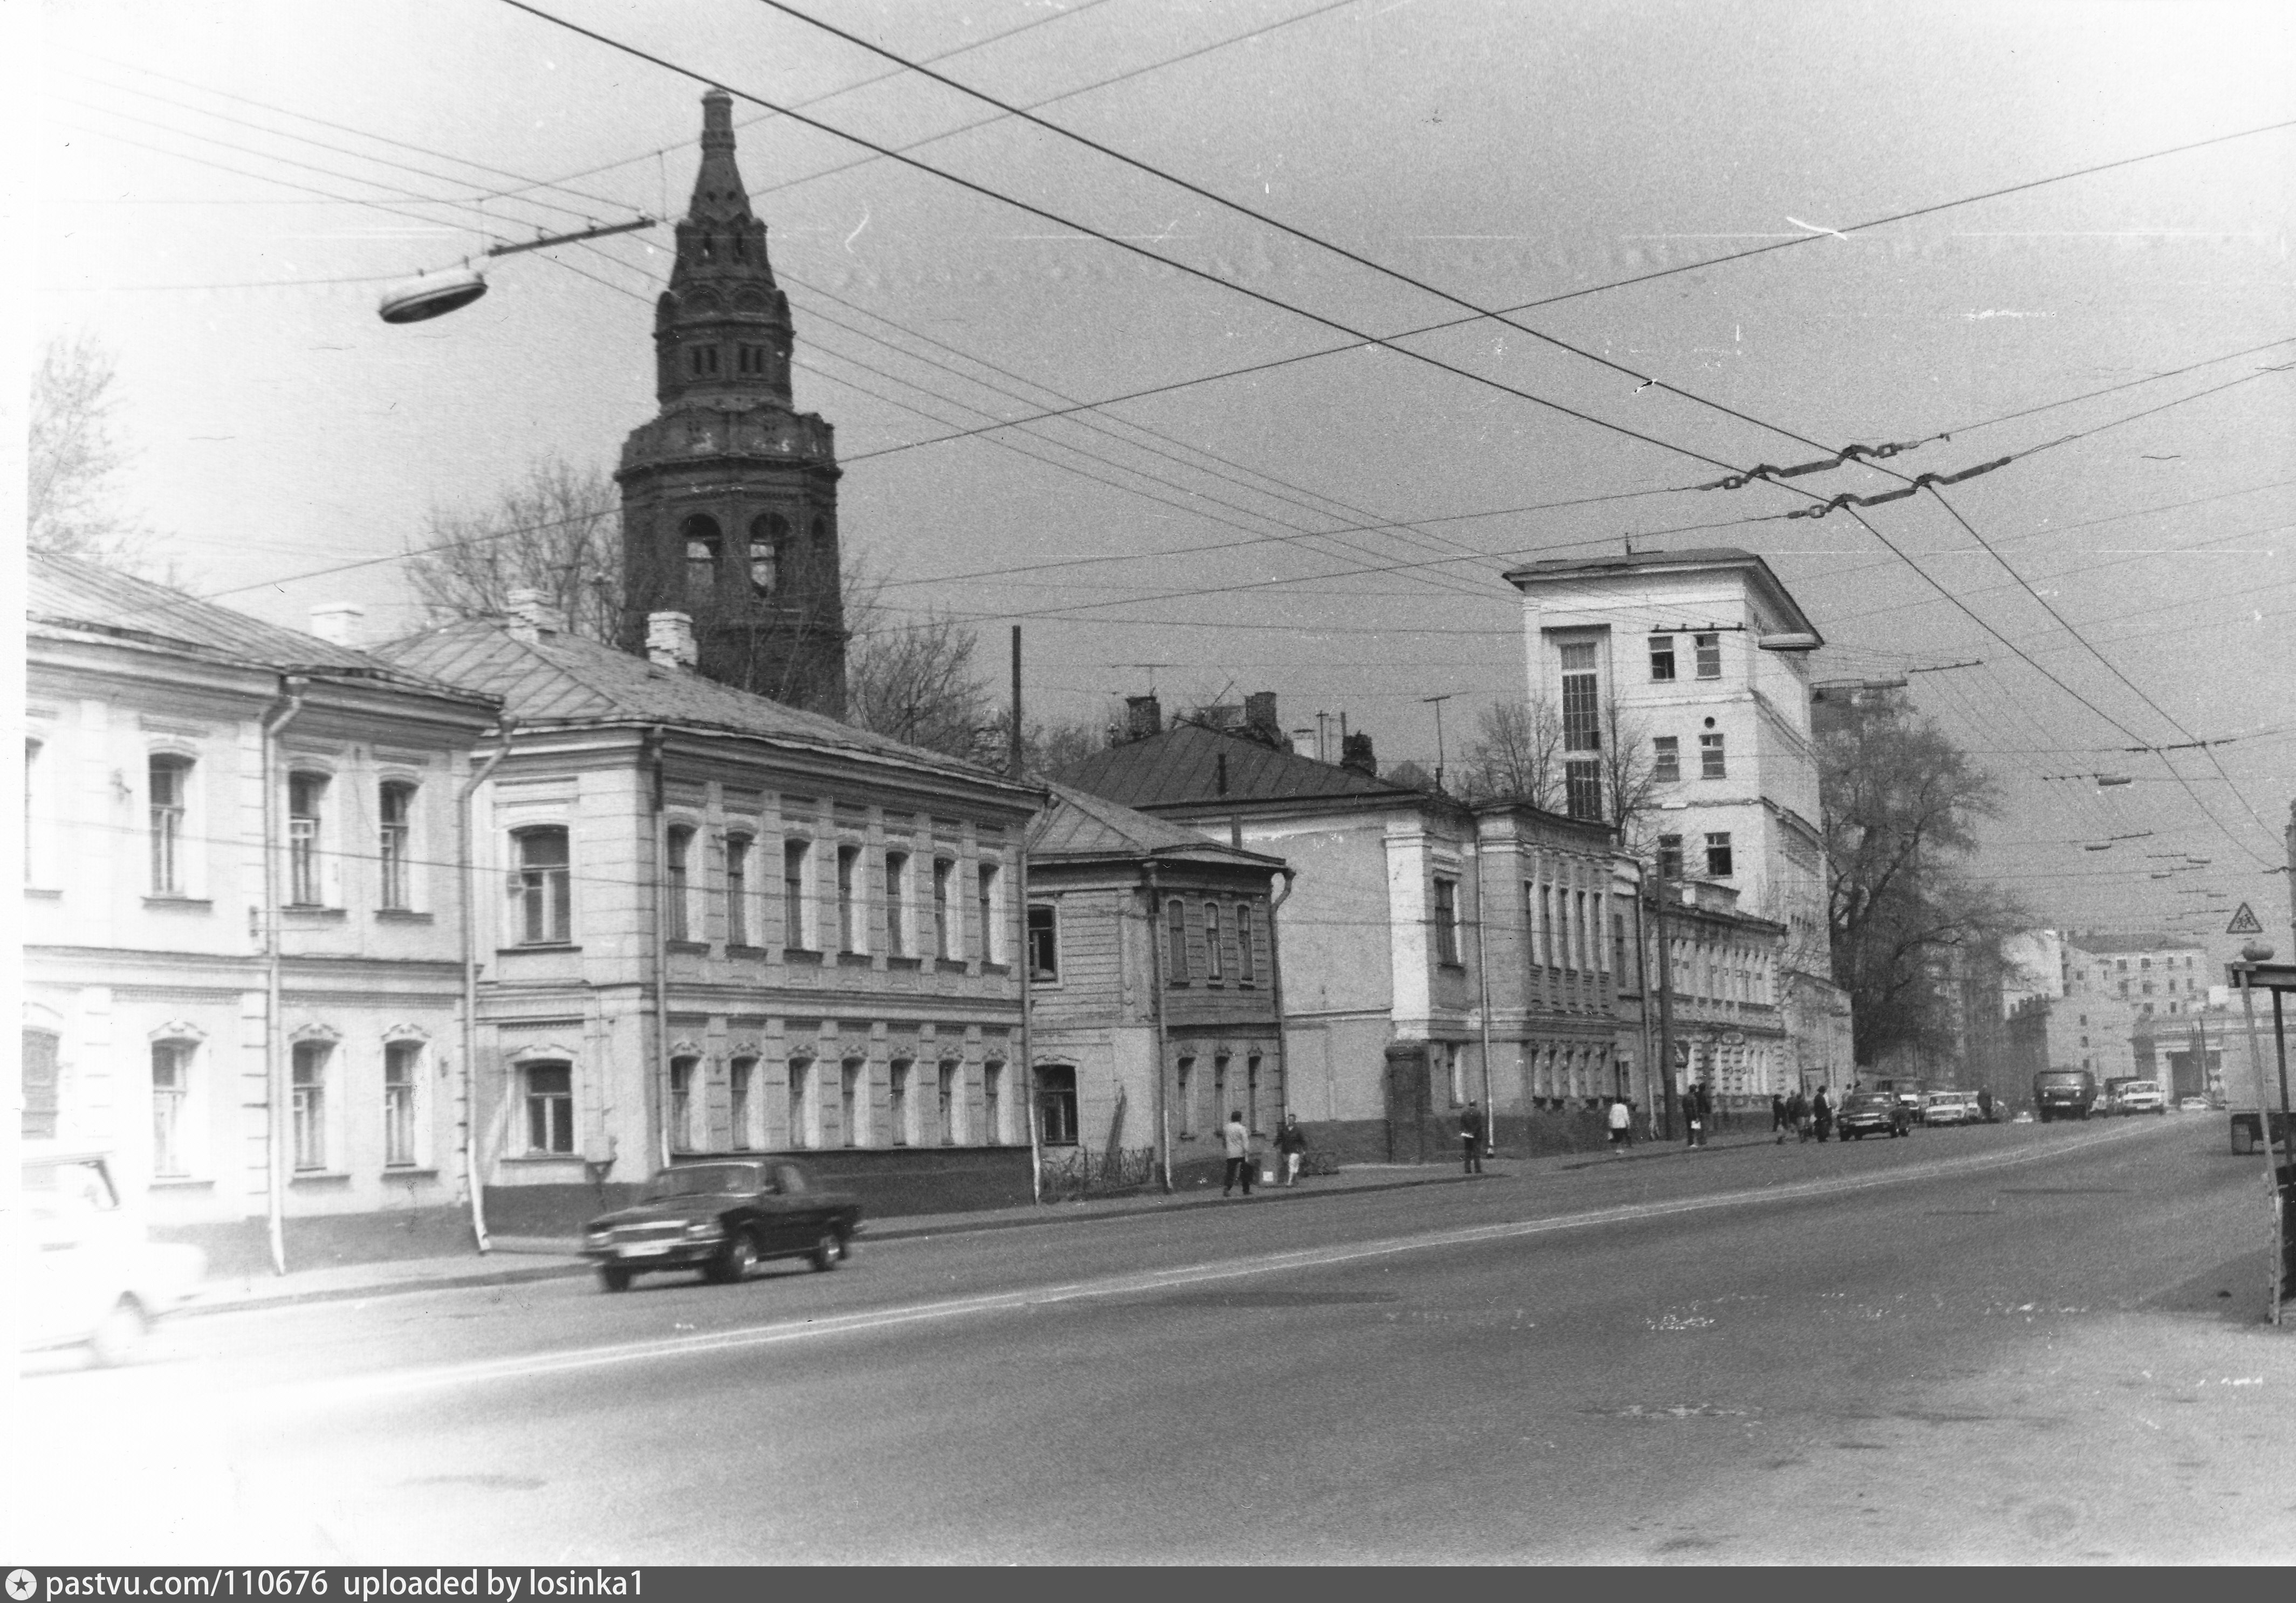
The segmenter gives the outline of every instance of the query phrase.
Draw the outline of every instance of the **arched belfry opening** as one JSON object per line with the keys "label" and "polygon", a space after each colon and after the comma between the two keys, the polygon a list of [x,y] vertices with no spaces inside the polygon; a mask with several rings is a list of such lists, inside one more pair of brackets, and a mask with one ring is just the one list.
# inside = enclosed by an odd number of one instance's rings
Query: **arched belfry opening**
{"label": "arched belfry opening", "polygon": [[658,415],[629,435],[616,477],[622,489],[626,605],[621,645],[642,655],[648,612],[682,610],[693,616],[700,674],[785,702],[836,716],[844,709],[846,638],[839,580],[833,429],[822,417],[796,410],[791,386],[793,330],[787,299],[772,274],[764,222],[753,214],[735,159],[731,97],[715,89],[704,96],[701,163],[687,214],[677,224],[675,264],[653,318]]}

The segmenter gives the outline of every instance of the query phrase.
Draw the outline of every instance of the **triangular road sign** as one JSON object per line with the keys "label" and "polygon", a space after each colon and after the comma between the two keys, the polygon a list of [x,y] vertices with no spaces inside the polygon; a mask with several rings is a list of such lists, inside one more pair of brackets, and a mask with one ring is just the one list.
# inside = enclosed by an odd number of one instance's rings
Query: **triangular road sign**
{"label": "triangular road sign", "polygon": [[2262,927],[2248,904],[2243,902],[2226,927],[2226,933],[2229,935],[2244,934],[2262,934]]}

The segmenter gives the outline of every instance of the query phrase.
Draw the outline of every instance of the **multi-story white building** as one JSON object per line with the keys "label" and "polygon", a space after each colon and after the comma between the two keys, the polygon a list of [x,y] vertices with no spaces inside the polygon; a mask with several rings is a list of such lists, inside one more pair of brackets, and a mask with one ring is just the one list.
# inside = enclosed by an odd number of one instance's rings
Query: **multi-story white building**
{"label": "multi-story white building", "polygon": [[1738,912],[1785,926],[1783,1005],[1791,1049],[1769,1092],[1801,1084],[1846,1084],[1853,1075],[1846,996],[1831,982],[1825,863],[1806,651],[1819,642],[1816,629],[1761,557],[1733,547],[1530,563],[1506,575],[1524,595],[1529,696],[1552,710],[1559,725],[1569,812],[1582,818],[1616,817],[1620,788],[1648,789],[1631,847],[1653,860],[1661,878],[1706,880],[1734,889]]}
{"label": "multi-story white building", "polygon": [[2112,936],[2066,932],[2062,947],[2062,1000],[2055,1002],[2050,1034],[2055,1066],[2089,1069],[2099,1082],[2151,1073],[2150,1051],[2140,1052],[2136,1038],[2173,1037],[2180,1032],[2185,1016],[2206,1010],[2212,976],[2206,949],[2200,942],[2159,933]]}

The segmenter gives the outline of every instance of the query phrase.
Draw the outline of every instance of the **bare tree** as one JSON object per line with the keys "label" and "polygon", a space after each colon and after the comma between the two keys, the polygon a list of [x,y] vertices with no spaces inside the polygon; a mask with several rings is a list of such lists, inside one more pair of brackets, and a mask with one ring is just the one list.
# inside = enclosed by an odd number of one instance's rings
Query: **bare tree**
{"label": "bare tree", "polygon": [[408,577],[434,621],[504,614],[513,590],[534,589],[563,617],[570,634],[611,643],[618,639],[624,601],[619,495],[610,475],[596,467],[576,467],[553,454],[530,462],[523,479],[503,491],[483,511],[458,511],[433,507],[428,515],[421,544],[409,549]]}
{"label": "bare tree", "polygon": [[852,627],[846,664],[846,721],[855,726],[986,766],[1003,765],[1002,729],[988,688],[973,664],[978,638],[952,617],[931,612],[913,622],[898,623],[873,601],[860,627]]}
{"label": "bare tree", "polygon": [[1606,701],[1602,712],[1604,748],[1600,754],[1605,819],[1618,832],[1619,841],[1639,855],[1644,845],[1644,824],[1658,783],[1655,757],[1646,722],[1626,712],[1615,695]]}
{"label": "bare tree", "polygon": [[82,333],[49,339],[32,378],[27,444],[27,544],[30,550],[70,556],[129,569],[144,567],[149,552],[151,532],[118,507],[118,474],[132,456],[113,434],[116,366],[109,350],[92,336]]}
{"label": "bare tree", "polygon": [[1552,701],[1542,697],[1524,701],[1501,701],[1480,709],[1475,740],[1465,750],[1459,765],[1461,794],[1469,802],[1515,801],[1553,811],[1562,804],[1561,719]]}

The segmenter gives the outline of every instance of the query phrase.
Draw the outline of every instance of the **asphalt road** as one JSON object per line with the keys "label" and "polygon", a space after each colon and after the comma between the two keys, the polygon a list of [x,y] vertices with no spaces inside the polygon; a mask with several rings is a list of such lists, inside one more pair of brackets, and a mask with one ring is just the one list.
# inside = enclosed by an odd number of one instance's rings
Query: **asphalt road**
{"label": "asphalt road", "polygon": [[1453,1185],[879,1244],[829,1276],[775,1266],[739,1288],[669,1278],[612,1297],[581,1280],[437,1292],[186,1320],[134,1371],[39,1373],[25,1383],[18,1560],[350,1563],[1324,1562],[2167,1562],[2296,1559],[2296,1329],[2262,1328],[2262,1163],[2227,1156],[2219,1117],[1922,1132],[1909,1141],[1672,1153]]}

